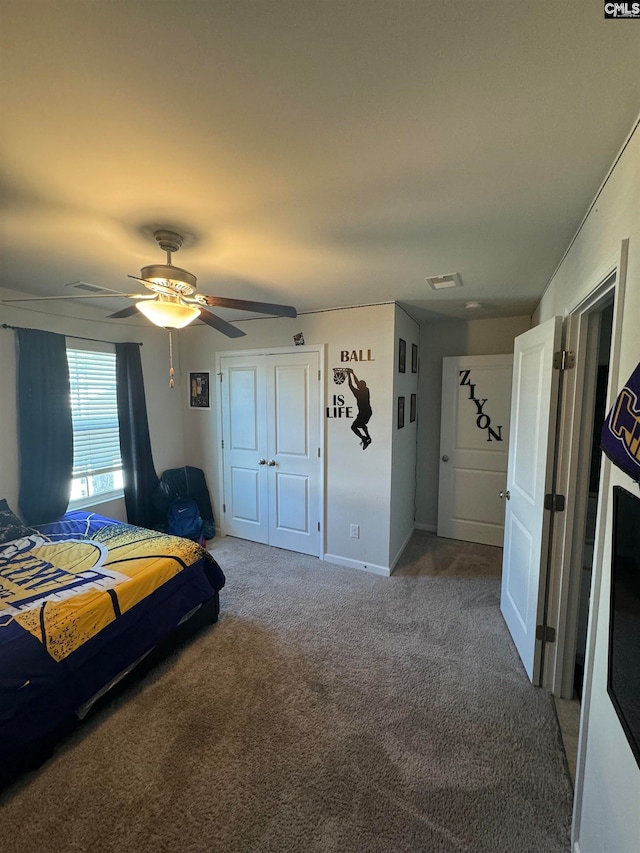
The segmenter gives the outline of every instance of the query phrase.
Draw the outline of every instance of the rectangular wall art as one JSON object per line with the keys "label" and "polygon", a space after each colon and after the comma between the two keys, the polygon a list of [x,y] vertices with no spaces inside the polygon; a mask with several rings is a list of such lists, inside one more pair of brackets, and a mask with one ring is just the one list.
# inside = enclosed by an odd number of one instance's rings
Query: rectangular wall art
{"label": "rectangular wall art", "polygon": [[406,369],[406,341],[402,339],[399,339],[399,348],[398,365],[398,369],[400,373],[405,373]]}
{"label": "rectangular wall art", "polygon": [[211,408],[210,393],[210,375],[209,371],[197,371],[195,372],[189,372],[189,408],[204,410]]}

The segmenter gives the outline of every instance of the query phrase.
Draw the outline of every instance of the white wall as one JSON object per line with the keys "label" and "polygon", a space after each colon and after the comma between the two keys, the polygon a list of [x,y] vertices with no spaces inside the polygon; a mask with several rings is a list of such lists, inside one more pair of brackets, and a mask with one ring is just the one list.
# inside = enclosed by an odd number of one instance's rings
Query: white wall
{"label": "white wall", "polygon": [[[640,836],[640,772],[606,691],[609,618],[611,538],[612,530],[612,486],[620,485],[637,494],[637,485],[604,458],[602,476],[606,486],[601,495],[601,556],[594,561],[586,672],[586,688],[583,696],[578,768],[575,802],[574,835],[579,853],[637,853]],[[640,156],[640,131],[636,130],[606,183],[574,242],[546,292],[534,317],[537,323],[569,309],[598,282],[599,275],[620,253],[621,240],[630,238],[620,355],[618,390],[640,361]]]}
{"label": "white wall", "polygon": [[[414,529],[416,490],[416,462],[418,421],[411,422],[410,417],[411,394],[418,394],[418,373],[412,373],[412,345],[417,346],[419,355],[419,325],[402,308],[396,306],[395,316],[393,390],[393,402],[391,414],[392,426],[392,449],[389,565],[393,567],[401,555]],[[404,339],[406,346],[406,358],[405,373],[400,373],[398,367],[399,339]],[[404,428],[397,429],[397,402],[400,395],[405,399]]]}
{"label": "white wall", "polygon": [[[107,310],[93,309],[80,304],[67,302],[63,306],[59,303],[29,303],[27,308],[4,304],[0,306],[0,323],[115,342],[126,341],[143,341],[141,353],[152,450],[156,469],[159,474],[166,468],[183,465],[182,405],[183,395],[179,387],[173,390],[169,389],[169,359],[168,334],[145,323],[136,324],[135,319],[128,325],[104,319]],[[0,498],[5,497],[16,513],[18,508],[18,451],[17,440],[15,331],[0,329],[0,401]],[[120,499],[92,507],[98,512],[120,520],[126,520],[124,501]],[[174,342],[174,359],[176,375],[180,376],[179,340]],[[0,298],[20,295],[0,289]]]}
{"label": "white wall", "polygon": [[419,428],[418,436],[416,512],[416,526],[435,532],[437,524],[442,377],[442,358],[450,356],[466,356],[508,354],[513,352],[513,340],[520,334],[530,328],[530,319],[527,315],[519,317],[462,321],[454,320],[423,323],[420,329],[420,363],[418,405]]}
{"label": "white wall", "polygon": [[[326,481],[325,490],[326,514],[325,545],[326,559],[353,567],[389,574],[389,526],[391,491],[391,467],[395,305],[381,305],[306,314],[294,320],[265,318],[237,323],[247,333],[246,337],[231,340],[205,326],[193,327],[182,337],[183,377],[191,370],[215,370],[216,352],[292,346],[294,333],[303,332],[306,344],[326,344],[325,387],[326,407],[333,408],[333,395],[344,394],[345,404],[356,408],[347,384],[335,385],[332,368],[347,364],[369,385],[373,414],[368,427],[373,442],[364,452],[350,428],[350,420],[324,417]],[[214,383],[213,406],[209,411],[190,411],[186,404],[186,390],[183,410],[186,464],[196,465],[204,470],[213,502],[218,527],[221,519],[219,492],[218,448],[220,439],[217,431],[216,412],[220,400],[218,383]],[[370,350],[372,361],[341,361],[342,351],[367,356]],[[360,525],[360,539],[350,538],[350,524]]]}

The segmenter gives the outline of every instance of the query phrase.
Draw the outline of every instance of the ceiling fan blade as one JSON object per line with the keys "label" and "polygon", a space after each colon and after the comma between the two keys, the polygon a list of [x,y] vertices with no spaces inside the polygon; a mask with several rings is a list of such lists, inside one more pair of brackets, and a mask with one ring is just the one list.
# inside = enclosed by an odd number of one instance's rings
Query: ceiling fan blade
{"label": "ceiling fan blade", "polygon": [[203,322],[231,338],[245,336],[246,333],[240,329],[232,325],[211,312],[206,306],[201,306],[200,318]]}
{"label": "ceiling fan blade", "polygon": [[107,315],[107,319],[119,319],[129,317],[139,313],[137,306],[137,302],[135,304],[127,306],[127,307],[109,315]]}
{"label": "ceiling fan blade", "polygon": [[68,300],[110,298],[113,299],[121,298],[147,298],[144,295],[140,297],[140,294],[112,293],[105,294],[103,293],[96,293],[94,294],[64,295],[60,296],[38,296],[6,299],[0,300],[4,303],[38,301],[59,300],[64,299]]}
{"label": "ceiling fan blade", "polygon": [[126,276],[142,283],[147,287],[149,288],[155,283],[151,281],[131,274],[128,274],[128,276]]}
{"label": "ceiling fan blade", "polygon": [[212,296],[204,296],[207,305],[218,307],[235,309],[280,316],[295,318],[297,314],[295,307],[286,305],[222,297]]}

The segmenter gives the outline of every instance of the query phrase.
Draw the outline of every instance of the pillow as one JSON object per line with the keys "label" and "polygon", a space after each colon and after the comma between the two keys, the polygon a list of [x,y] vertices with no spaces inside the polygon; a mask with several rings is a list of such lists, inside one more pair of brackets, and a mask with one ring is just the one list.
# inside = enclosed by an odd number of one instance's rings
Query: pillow
{"label": "pillow", "polygon": [[34,530],[24,525],[20,519],[14,514],[8,505],[6,499],[0,499],[0,545],[32,534]]}

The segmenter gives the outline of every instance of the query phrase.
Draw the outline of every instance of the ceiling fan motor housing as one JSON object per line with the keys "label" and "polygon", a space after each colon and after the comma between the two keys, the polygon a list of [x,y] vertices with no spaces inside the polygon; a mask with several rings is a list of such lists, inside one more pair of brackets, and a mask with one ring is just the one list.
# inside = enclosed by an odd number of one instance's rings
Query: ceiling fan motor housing
{"label": "ceiling fan motor housing", "polygon": [[[185,270],[169,264],[154,264],[142,268],[140,277],[145,280],[151,283],[156,284],[173,292],[185,295],[191,295],[197,290],[197,280],[196,276]],[[152,285],[150,289],[154,289]]]}

